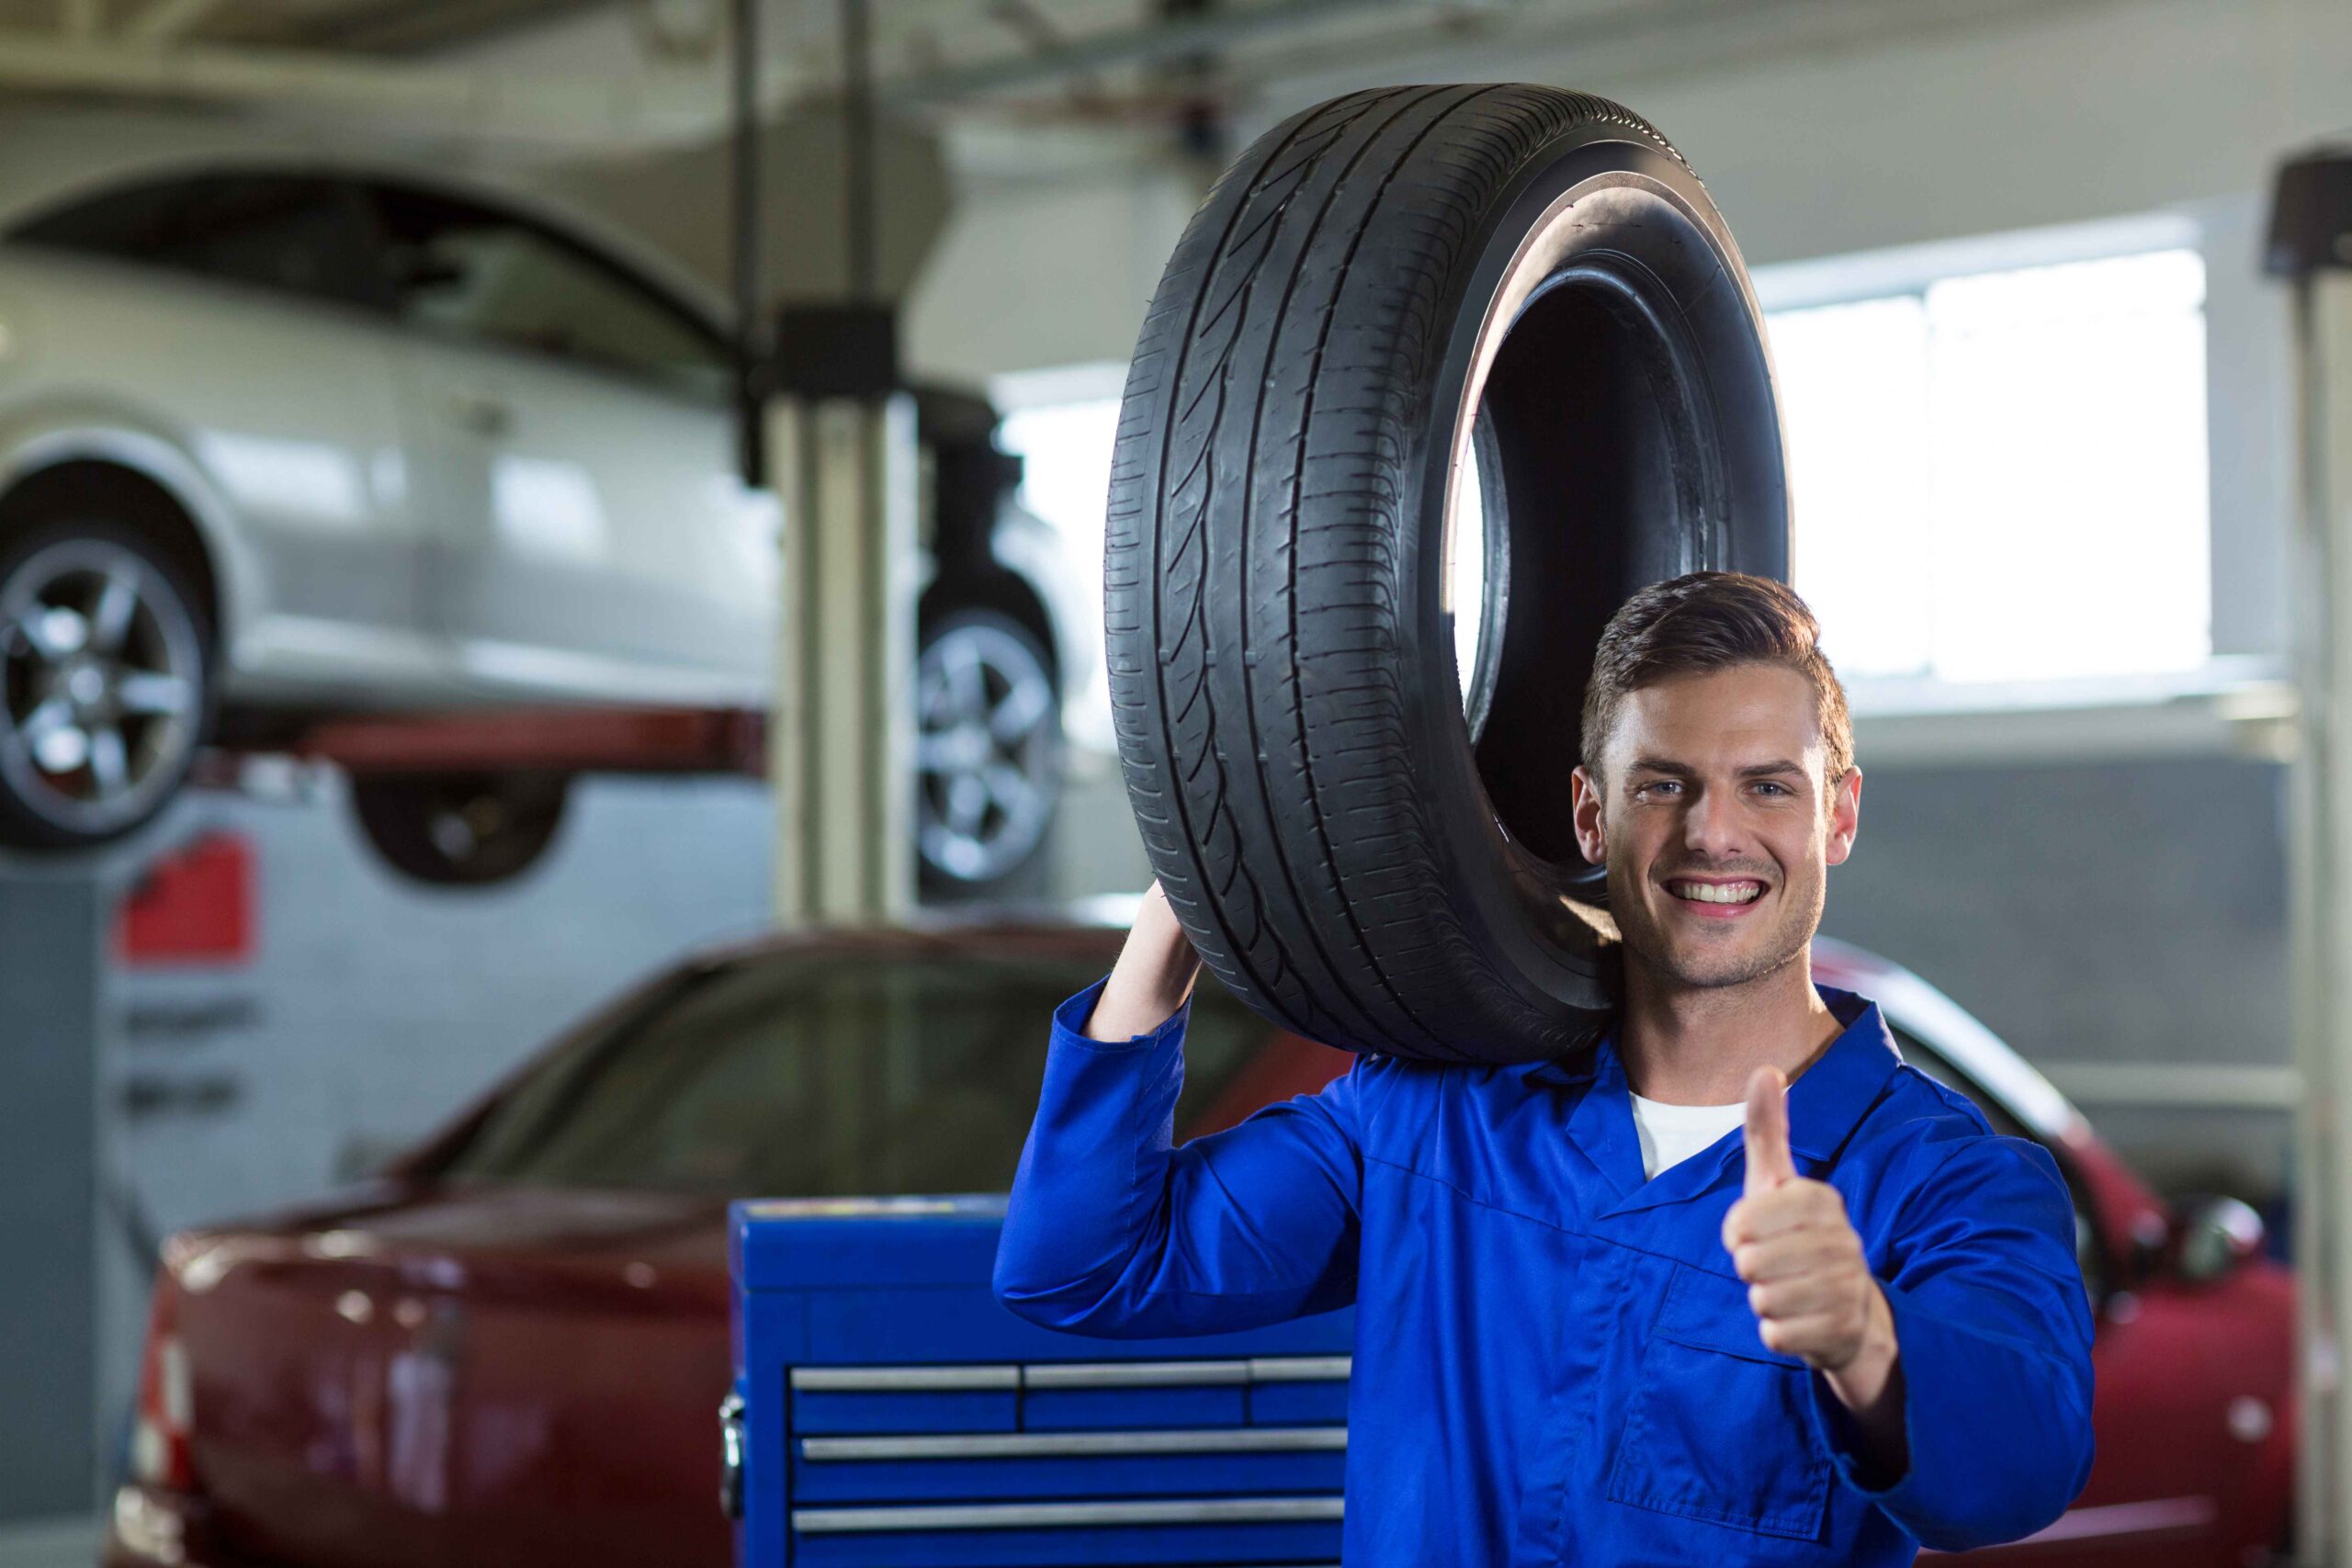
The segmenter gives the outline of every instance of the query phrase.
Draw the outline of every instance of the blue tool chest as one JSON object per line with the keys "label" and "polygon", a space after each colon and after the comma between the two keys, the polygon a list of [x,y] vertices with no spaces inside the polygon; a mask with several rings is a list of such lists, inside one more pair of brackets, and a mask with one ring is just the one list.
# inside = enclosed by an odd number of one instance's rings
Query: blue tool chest
{"label": "blue tool chest", "polygon": [[1187,1339],[1102,1340],[1055,1333],[1017,1319],[995,1303],[989,1282],[1005,1201],[1001,1198],[748,1201],[730,1214],[736,1383],[727,1427],[731,1489],[740,1499],[739,1561],[748,1568],[1107,1568],[1114,1564],[1337,1564],[1352,1314],[1327,1314],[1248,1334]]}

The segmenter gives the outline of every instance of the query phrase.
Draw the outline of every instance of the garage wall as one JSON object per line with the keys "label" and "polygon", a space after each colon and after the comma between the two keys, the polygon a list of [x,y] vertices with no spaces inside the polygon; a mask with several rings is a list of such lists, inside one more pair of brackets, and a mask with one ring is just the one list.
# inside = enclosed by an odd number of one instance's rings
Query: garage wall
{"label": "garage wall", "polygon": [[909,298],[903,328],[906,355],[915,369],[981,382],[999,372],[1129,358],[1152,290],[1204,188],[1193,168],[1147,163],[1045,181],[963,173],[947,228]]}
{"label": "garage wall", "polygon": [[1823,930],[1914,968],[2075,1093],[2096,1125],[2147,1179],[2170,1191],[2226,1190],[2262,1202],[2289,1181],[2287,1107],[2116,1104],[2095,1087],[2112,1066],[2287,1068],[2291,1055],[2286,913],[2287,768],[2274,762],[2214,758],[2023,767],[1873,767],[1865,750],[1862,829],[1850,860],[1831,871]]}

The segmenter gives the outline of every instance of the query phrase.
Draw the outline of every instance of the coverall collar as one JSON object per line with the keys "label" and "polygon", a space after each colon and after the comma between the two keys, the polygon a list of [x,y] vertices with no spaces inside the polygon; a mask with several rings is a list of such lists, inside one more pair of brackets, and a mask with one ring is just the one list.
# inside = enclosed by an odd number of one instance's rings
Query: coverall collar
{"label": "coverall collar", "polygon": [[[1713,1145],[1645,1180],[1616,1030],[1613,1025],[1580,1060],[1541,1063],[1534,1075],[1561,1084],[1589,1083],[1568,1117],[1567,1134],[1622,1200],[1605,1213],[1629,1213],[1698,1197],[1729,1179],[1745,1179],[1743,1140],[1737,1128]],[[1787,1101],[1792,1152],[1802,1162],[1799,1173],[1812,1177],[1838,1152],[1900,1064],[1899,1055],[1876,1002],[1816,981],[1815,988],[1844,1028],[1824,1054],[1796,1077]]]}

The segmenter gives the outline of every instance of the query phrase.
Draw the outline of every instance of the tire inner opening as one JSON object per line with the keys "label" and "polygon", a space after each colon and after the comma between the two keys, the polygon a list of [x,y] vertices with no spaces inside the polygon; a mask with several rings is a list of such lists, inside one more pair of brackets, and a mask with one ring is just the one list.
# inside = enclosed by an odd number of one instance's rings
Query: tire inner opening
{"label": "tire inner opening", "polygon": [[1589,869],[1574,839],[1571,773],[1579,761],[1582,705],[1598,638],[1610,615],[1639,588],[1700,565],[1707,476],[1695,409],[1685,391],[1700,374],[1634,288],[1611,269],[1588,265],[1565,270],[1528,302],[1504,340],[1489,373],[1474,428],[1473,450],[1483,456],[1476,499],[1487,519],[1454,532],[1487,541],[1479,637],[1491,648],[1487,668],[1464,681],[1476,769],[1498,821],[1524,850],[1574,875]]}

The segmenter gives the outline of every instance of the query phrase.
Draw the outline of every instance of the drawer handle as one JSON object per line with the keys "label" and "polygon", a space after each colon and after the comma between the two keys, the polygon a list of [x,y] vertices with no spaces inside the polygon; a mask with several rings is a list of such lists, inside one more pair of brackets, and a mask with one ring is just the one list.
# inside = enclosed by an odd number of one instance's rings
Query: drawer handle
{"label": "drawer handle", "polygon": [[792,1528],[803,1534],[860,1533],[918,1530],[1265,1523],[1340,1520],[1344,1516],[1342,1496],[1316,1496],[1068,1504],[971,1505],[878,1508],[805,1508],[792,1511]]}
{"label": "drawer handle", "polygon": [[831,1393],[924,1392],[1016,1389],[1020,1386],[1020,1368],[1010,1365],[949,1365],[905,1367],[807,1367],[791,1369],[789,1382],[794,1391]]}
{"label": "drawer handle", "polygon": [[804,1438],[801,1441],[802,1459],[810,1461],[858,1461],[1114,1455],[1343,1451],[1347,1446],[1346,1427],[1322,1427],[995,1434],[951,1434],[909,1437]]}

